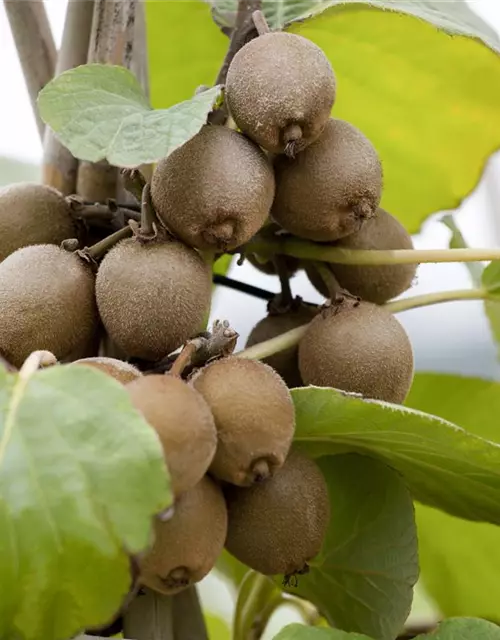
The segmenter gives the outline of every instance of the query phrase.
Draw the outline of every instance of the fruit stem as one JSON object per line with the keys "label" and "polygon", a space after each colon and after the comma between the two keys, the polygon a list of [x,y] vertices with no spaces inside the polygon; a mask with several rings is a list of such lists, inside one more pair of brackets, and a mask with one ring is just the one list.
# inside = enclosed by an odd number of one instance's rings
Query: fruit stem
{"label": "fruit stem", "polygon": [[[435,292],[406,298],[387,303],[382,306],[392,313],[396,313],[416,308],[444,302],[467,300],[492,300],[499,299],[482,288],[469,289]],[[236,355],[241,358],[256,359],[263,359],[297,345],[307,330],[308,324],[306,324],[289,331],[269,340],[262,342],[237,353]]]}
{"label": "fruit stem", "polygon": [[312,263],[312,266],[316,271],[322,280],[326,287],[329,295],[330,299],[335,299],[337,295],[342,293],[342,289],[330,268],[323,262],[316,261]]}
{"label": "fruit stem", "polygon": [[141,200],[141,211],[140,234],[143,237],[156,237],[158,225],[158,220],[152,203],[149,183],[145,183],[142,191]]}
{"label": "fruit stem", "polygon": [[28,380],[38,369],[51,366],[57,364],[57,359],[54,354],[48,351],[40,350],[31,353],[24,362],[19,372],[19,376],[24,380]]}
{"label": "fruit stem", "polygon": [[293,297],[290,285],[288,270],[287,269],[285,259],[283,256],[274,256],[273,261],[280,281],[281,291],[281,301],[285,306],[292,305],[293,301]]}
{"label": "fruit stem", "polygon": [[277,236],[273,238],[265,238],[257,236],[238,251],[244,251],[248,253],[257,253],[267,256],[282,254],[302,259],[342,264],[373,265],[436,263],[461,262],[475,262],[500,260],[500,249],[496,248],[488,249],[473,248],[418,250],[370,250],[348,249],[325,245],[299,239],[293,239]]}
{"label": "fruit stem", "polygon": [[126,226],[88,248],[84,250],[87,255],[93,259],[97,260],[104,256],[107,251],[108,251],[123,239],[130,237],[133,232],[131,226]]}
{"label": "fruit stem", "polygon": [[136,169],[122,169],[121,172],[124,188],[135,197],[138,202],[142,202],[142,196],[143,190],[146,184],[146,180],[140,170]]}
{"label": "fruit stem", "polygon": [[233,640],[259,640],[263,633],[272,614],[282,601],[282,592],[269,578],[252,570],[247,573],[240,587],[234,618],[233,629]]}
{"label": "fruit stem", "polygon": [[257,31],[260,36],[270,33],[270,29],[266,19],[262,11],[258,10],[253,12],[252,17],[253,22]]}
{"label": "fruit stem", "polygon": [[181,378],[184,370],[191,362],[193,356],[199,347],[196,340],[186,343],[175,360],[171,368],[170,367],[169,375]]}

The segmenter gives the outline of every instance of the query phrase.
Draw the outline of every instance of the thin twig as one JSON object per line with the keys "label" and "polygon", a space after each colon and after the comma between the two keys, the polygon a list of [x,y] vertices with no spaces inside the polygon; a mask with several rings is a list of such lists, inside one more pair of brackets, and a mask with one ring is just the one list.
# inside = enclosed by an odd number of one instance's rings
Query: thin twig
{"label": "thin twig", "polygon": [[133,235],[132,227],[128,226],[114,233],[93,245],[92,247],[86,248],[79,252],[84,257],[86,256],[93,260],[99,260],[108,251],[120,241]]}
{"label": "thin twig", "polygon": [[146,184],[146,180],[141,171],[137,169],[121,169],[121,174],[124,188],[140,203],[142,200],[143,190]]}
{"label": "thin twig", "polygon": [[[69,1],[67,6],[61,46],[58,54],[55,74],[58,75],[69,69],[76,67],[85,63],[87,59],[92,21],[94,0]],[[78,160],[59,142],[50,128],[46,126],[44,138],[44,152],[42,170],[42,179],[44,183],[56,188],[64,195],[75,193],[76,189],[78,166]]]}
{"label": "thin twig", "polygon": [[40,136],[43,140],[45,126],[38,113],[37,104],[38,92],[53,78],[56,62],[56,50],[44,3],[37,0],[4,0],[5,8],[20,61]]}
{"label": "thin twig", "polygon": [[223,275],[217,274],[213,274],[213,283],[219,285],[244,293],[260,299],[268,301],[272,299],[277,294],[252,285],[247,283],[235,280]]}

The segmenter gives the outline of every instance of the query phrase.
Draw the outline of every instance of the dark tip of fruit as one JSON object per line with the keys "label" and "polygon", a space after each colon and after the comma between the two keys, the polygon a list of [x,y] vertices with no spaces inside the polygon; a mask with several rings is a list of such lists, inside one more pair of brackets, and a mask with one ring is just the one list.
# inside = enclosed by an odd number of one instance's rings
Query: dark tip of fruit
{"label": "dark tip of fruit", "polygon": [[376,211],[370,203],[366,200],[362,200],[351,208],[355,215],[363,221],[374,217]]}
{"label": "dark tip of fruit", "polygon": [[203,230],[202,235],[203,239],[209,244],[223,251],[232,240],[235,234],[235,221],[232,219],[226,219]]}
{"label": "dark tip of fruit", "polygon": [[302,129],[299,124],[291,124],[286,127],[283,131],[283,139],[285,146],[284,152],[286,156],[290,158],[294,158],[296,154],[300,151],[303,145],[303,141],[302,140],[303,136]]}
{"label": "dark tip of fruit", "polygon": [[253,484],[261,483],[270,478],[272,474],[270,468],[268,461],[264,459],[259,459],[253,463],[250,472],[250,476]]}
{"label": "dark tip of fruit", "polygon": [[175,589],[190,585],[190,574],[188,568],[184,566],[174,568],[166,577],[160,577],[161,581],[167,589]]}

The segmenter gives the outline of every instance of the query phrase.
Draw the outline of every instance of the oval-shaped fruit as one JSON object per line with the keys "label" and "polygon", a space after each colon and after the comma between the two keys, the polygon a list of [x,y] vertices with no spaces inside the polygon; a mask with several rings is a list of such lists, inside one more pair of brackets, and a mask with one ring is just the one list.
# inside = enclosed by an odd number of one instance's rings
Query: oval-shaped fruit
{"label": "oval-shaped fruit", "polygon": [[265,149],[274,153],[286,153],[293,156],[317,139],[329,118],[336,94],[336,82],[333,70],[323,51],[311,41],[298,35],[282,32],[272,32],[252,40],[237,53],[232,61],[227,74],[225,95],[232,117],[240,129]]}
{"label": "oval-shaped fruit", "polygon": [[227,509],[221,489],[206,475],[197,485],[186,492],[176,501],[172,518],[163,522],[159,521],[155,522],[155,538],[152,548],[139,560],[140,570],[140,582],[153,590],[169,595],[175,594],[201,580],[210,572],[223,549],[227,531]]}
{"label": "oval-shaped fruit", "polygon": [[222,251],[232,250],[248,241],[263,225],[268,218],[274,195],[275,184],[272,167],[264,152],[249,139],[237,132],[222,126],[205,125],[198,134],[157,164],[151,183],[151,196],[156,212],[166,227],[187,244],[200,249]]}
{"label": "oval-shaped fruit", "polygon": [[98,369],[116,379],[116,380],[124,385],[142,376],[141,371],[127,362],[109,357],[100,356],[96,357],[83,358],[75,361],[71,364],[86,365]]}
{"label": "oval-shaped fruit", "polygon": [[219,479],[246,487],[271,477],[282,465],[290,449],[295,427],[295,415],[293,402],[287,386],[271,367],[261,362],[230,356],[214,362],[200,370],[192,379],[192,383],[205,399],[213,414],[218,435],[217,450],[209,471]]}
{"label": "oval-shaped fruit", "polygon": [[18,249],[27,246],[38,244],[60,244],[63,240],[76,236],[76,227],[70,215],[70,208],[62,194],[55,189],[46,185],[31,183],[20,183],[7,186],[0,190],[0,261]]}
{"label": "oval-shaped fruit", "polygon": [[268,482],[245,489],[229,486],[225,492],[228,511],[228,529],[225,548],[239,560],[251,568],[265,575],[283,574],[289,576],[308,572],[308,564],[320,551],[330,519],[330,507],[326,482],[317,464],[312,460],[296,452],[292,452],[279,472]]}
{"label": "oval-shaped fruit", "polygon": [[141,377],[126,386],[134,406],[143,414],[145,419],[156,431],[162,443],[165,458],[170,475],[173,493],[176,497],[197,484],[205,474],[216,452],[217,434],[212,414],[208,405],[198,392],[179,378],[168,375],[159,375],[155,374]]}
{"label": "oval-shaped fruit", "polygon": [[[270,313],[255,325],[247,338],[246,348],[273,338],[298,327],[308,324],[318,312],[318,307],[301,304],[283,313]],[[276,370],[290,388],[303,386],[298,366],[298,346],[296,345],[261,360]]]}
{"label": "oval-shaped fruit", "polygon": [[98,320],[94,294],[95,280],[89,265],[76,254],[68,252],[52,244],[25,247],[14,252],[0,264],[0,315],[2,323],[0,334],[0,351],[6,359],[19,368],[28,355],[35,350],[49,350],[61,361],[72,352],[87,345],[96,331]]}
{"label": "oval-shaped fruit", "polygon": [[333,241],[358,231],[365,220],[374,215],[379,204],[382,190],[382,170],[380,160],[372,144],[357,128],[345,121],[331,118],[318,140],[309,146],[293,160],[281,155],[275,159],[276,193],[271,215],[284,229],[300,237],[320,242]]}
{"label": "oval-shaped fruit", "polygon": [[367,398],[399,403],[404,401],[412,383],[414,367],[412,347],[405,330],[396,318],[384,308],[368,302],[356,302],[347,298],[323,310],[310,324],[299,344],[299,369],[305,384],[338,389],[358,393]]}
{"label": "oval-shaped fruit", "polygon": [[[378,304],[382,304],[406,291],[412,284],[418,265],[410,264],[379,265],[375,266],[363,265],[348,265],[332,263],[327,265],[331,270],[341,287],[364,300]],[[335,246],[343,248],[369,250],[393,250],[414,249],[412,238],[398,220],[383,209],[379,208],[375,217],[366,221],[358,232],[348,236],[338,241]],[[314,270],[306,266],[305,270],[310,281],[317,290],[328,299],[329,294],[322,280]]]}
{"label": "oval-shaped fruit", "polygon": [[211,270],[198,253],[181,243],[176,241],[152,243],[144,245],[132,238],[123,241],[110,250],[101,263],[96,279],[96,295],[100,316],[110,337],[127,355],[154,361],[166,356],[204,328],[210,305],[211,295]]}

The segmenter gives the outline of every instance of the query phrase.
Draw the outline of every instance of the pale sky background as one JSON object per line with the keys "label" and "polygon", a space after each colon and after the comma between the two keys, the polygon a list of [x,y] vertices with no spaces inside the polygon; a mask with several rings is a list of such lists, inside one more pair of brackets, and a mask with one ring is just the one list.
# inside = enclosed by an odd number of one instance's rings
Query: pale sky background
{"label": "pale sky background", "polygon": [[[409,333],[415,352],[417,369],[456,372],[465,374],[500,378],[500,366],[496,359],[496,353],[481,302],[459,302],[413,310],[397,316]],[[2,80],[2,96],[0,100],[0,155],[37,163],[41,161],[42,151],[19,63],[2,3],[0,3],[0,76]],[[481,183],[473,195],[459,209],[457,220],[472,246],[500,246],[500,153],[489,164]],[[243,347],[249,331],[265,314],[265,302],[219,287],[211,314],[213,318],[228,318],[240,334],[239,348]],[[469,287],[470,283],[466,269],[462,265],[444,264],[440,265],[424,265],[419,268],[418,280],[409,295],[416,295],[432,291]],[[225,586],[211,576],[201,583],[201,591],[205,605],[229,619],[231,614],[231,595]],[[416,248],[445,248],[450,234],[442,224],[431,220],[425,225],[421,234],[414,239]],[[233,267],[230,274],[234,277],[274,291],[279,289],[275,278],[262,275],[247,263],[241,267]],[[500,32],[500,0],[472,0],[469,5]],[[46,0],[47,9],[54,32],[55,40],[59,44],[63,25],[66,0]],[[292,280],[292,291],[310,301],[322,301],[302,273]],[[266,634],[267,638],[271,637],[285,620],[283,612],[274,619]],[[298,615],[288,612],[286,622],[296,620]]]}

